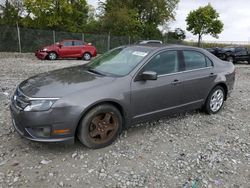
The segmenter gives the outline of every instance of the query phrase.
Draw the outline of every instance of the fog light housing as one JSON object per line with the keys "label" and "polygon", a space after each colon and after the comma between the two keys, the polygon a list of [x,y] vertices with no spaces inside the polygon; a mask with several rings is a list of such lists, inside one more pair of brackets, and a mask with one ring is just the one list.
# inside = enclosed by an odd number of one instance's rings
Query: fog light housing
{"label": "fog light housing", "polygon": [[39,127],[35,128],[31,128],[32,132],[32,134],[33,134],[37,137],[50,137],[51,135],[51,128],[49,127]]}

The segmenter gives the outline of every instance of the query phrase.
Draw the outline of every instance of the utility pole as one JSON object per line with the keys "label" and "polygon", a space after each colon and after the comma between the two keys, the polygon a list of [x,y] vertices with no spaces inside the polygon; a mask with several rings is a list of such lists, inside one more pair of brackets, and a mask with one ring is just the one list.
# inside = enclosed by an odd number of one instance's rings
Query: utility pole
{"label": "utility pole", "polygon": [[23,52],[22,51],[21,48],[21,44],[20,31],[18,23],[18,21],[16,22],[17,32],[18,41],[19,53]]}

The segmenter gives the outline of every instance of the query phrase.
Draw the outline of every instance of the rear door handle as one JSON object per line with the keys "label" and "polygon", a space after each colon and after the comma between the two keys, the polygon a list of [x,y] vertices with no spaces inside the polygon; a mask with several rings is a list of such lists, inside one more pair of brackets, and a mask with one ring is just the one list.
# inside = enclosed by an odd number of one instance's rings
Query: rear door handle
{"label": "rear door handle", "polygon": [[170,84],[175,85],[177,85],[181,83],[182,82],[177,79],[176,79]]}

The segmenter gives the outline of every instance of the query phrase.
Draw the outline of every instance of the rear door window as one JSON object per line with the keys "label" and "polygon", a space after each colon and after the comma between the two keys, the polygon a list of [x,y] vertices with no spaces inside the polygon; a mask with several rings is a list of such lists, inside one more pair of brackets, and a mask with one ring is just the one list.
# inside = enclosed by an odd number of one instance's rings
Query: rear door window
{"label": "rear door window", "polygon": [[83,42],[81,41],[74,41],[74,46],[82,46],[83,44]]}
{"label": "rear door window", "polygon": [[[193,70],[207,67],[207,64],[206,57],[202,54],[198,52],[189,50],[187,51],[183,51],[184,60],[185,64],[186,70]],[[211,61],[210,64],[212,63]]]}
{"label": "rear door window", "polygon": [[67,46],[65,47],[69,46],[72,46],[72,44],[73,46],[72,41],[65,41],[64,43],[63,41],[63,46]]}

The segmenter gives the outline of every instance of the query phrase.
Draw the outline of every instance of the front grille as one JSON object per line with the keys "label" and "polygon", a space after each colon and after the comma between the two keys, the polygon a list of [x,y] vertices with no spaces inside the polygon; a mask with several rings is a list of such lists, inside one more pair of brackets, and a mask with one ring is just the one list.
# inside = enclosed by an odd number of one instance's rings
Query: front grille
{"label": "front grille", "polygon": [[25,107],[29,105],[29,101],[27,97],[18,89],[20,88],[17,88],[14,94],[13,99],[15,106],[23,110]]}

